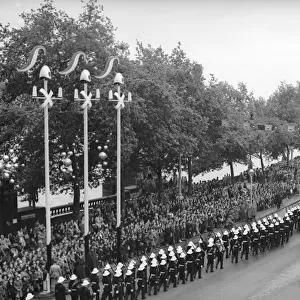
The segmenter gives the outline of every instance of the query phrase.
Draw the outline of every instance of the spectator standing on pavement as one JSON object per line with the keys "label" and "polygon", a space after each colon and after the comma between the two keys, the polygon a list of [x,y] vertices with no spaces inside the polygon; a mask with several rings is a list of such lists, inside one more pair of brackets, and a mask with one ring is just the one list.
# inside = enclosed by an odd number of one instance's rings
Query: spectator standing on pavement
{"label": "spectator standing on pavement", "polygon": [[81,281],[86,277],[85,274],[85,263],[83,257],[83,253],[79,253],[79,254],[80,255],[76,254],[74,270],[74,274],[78,277],[79,282],[83,282]]}
{"label": "spectator standing on pavement", "polygon": [[69,290],[67,290],[63,283],[64,283],[65,279],[64,277],[60,276],[57,281],[56,285],[55,286],[55,300],[66,300],[66,296],[69,292]]}
{"label": "spectator standing on pavement", "polygon": [[15,278],[13,283],[15,294],[15,298],[16,300],[20,300],[23,295],[22,292],[22,287],[23,285],[20,274],[17,274],[16,278]]}
{"label": "spectator standing on pavement", "polygon": [[57,284],[58,280],[58,278],[62,276],[62,272],[61,268],[56,261],[50,266],[49,274],[50,278],[50,291],[53,292],[54,292],[55,286]]}

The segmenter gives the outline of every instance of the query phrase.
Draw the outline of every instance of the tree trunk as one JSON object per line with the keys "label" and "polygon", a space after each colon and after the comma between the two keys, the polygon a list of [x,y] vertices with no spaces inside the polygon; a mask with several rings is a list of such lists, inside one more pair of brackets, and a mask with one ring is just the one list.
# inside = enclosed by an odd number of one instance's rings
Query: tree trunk
{"label": "tree trunk", "polygon": [[263,149],[260,149],[260,154],[259,154],[261,165],[263,177],[263,185],[265,182],[265,172],[263,158]]}
{"label": "tree trunk", "polygon": [[[77,165],[77,158],[75,154],[74,154],[70,157],[71,158],[73,171],[73,176],[74,174],[75,178],[71,180],[73,180],[73,189],[74,193],[73,204],[73,216],[74,220],[78,220],[80,215],[80,195],[79,178],[79,171]],[[73,154],[74,152],[74,150],[73,148]]]}
{"label": "tree trunk", "polygon": [[231,161],[229,161],[228,164],[230,167],[231,180],[231,184],[234,184],[234,175],[233,162]]}
{"label": "tree trunk", "polygon": [[74,220],[78,220],[80,215],[80,190],[79,185],[76,179],[75,178],[73,187],[74,191],[73,206],[73,216]]}
{"label": "tree trunk", "polygon": [[192,170],[192,159],[190,156],[188,159],[188,195],[190,196],[192,193],[193,189],[193,185]]}
{"label": "tree trunk", "polygon": [[287,151],[287,167],[289,167],[289,162],[290,150],[288,145],[286,145]]}
{"label": "tree trunk", "polygon": [[161,200],[161,196],[163,189],[162,171],[161,161],[159,161],[158,164],[157,169],[157,173],[156,171],[158,179],[157,184],[158,196],[158,200]]}

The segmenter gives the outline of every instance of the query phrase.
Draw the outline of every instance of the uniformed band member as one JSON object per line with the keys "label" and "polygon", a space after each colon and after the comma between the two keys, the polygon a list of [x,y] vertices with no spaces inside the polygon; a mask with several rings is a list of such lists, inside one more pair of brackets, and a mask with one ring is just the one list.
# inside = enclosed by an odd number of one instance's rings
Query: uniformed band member
{"label": "uniformed band member", "polygon": [[113,287],[113,295],[114,299],[123,300],[123,287],[122,276],[122,272],[121,270],[117,268],[115,273],[113,277],[112,283]]}
{"label": "uniformed band member", "polygon": [[192,245],[189,250],[187,252],[186,259],[187,267],[186,280],[188,280],[189,275],[190,277],[190,281],[194,281],[195,269],[194,270],[195,264],[195,262],[193,254]]}
{"label": "uniformed band member", "polygon": [[238,257],[240,249],[240,245],[238,240],[238,236],[236,235],[235,235],[232,240],[231,243],[232,253],[231,260],[232,264],[235,259],[235,263],[238,263]]}
{"label": "uniformed band member", "polygon": [[208,271],[210,267],[212,273],[213,271],[214,273],[214,266],[215,252],[215,248],[213,242],[213,240],[210,240],[207,247],[207,263],[206,274]]}
{"label": "uniformed band member", "polygon": [[[259,230],[256,228],[255,228],[252,235],[252,254],[258,255],[259,243]],[[261,227],[262,231],[264,227]]]}
{"label": "uniformed band member", "polygon": [[274,245],[274,225],[272,222],[269,226],[268,231],[268,237],[269,249],[273,249]]}
{"label": "uniformed band member", "polygon": [[25,298],[25,300],[32,300],[34,297],[35,296],[31,293],[28,293]]}
{"label": "uniformed band member", "polygon": [[196,254],[195,259],[195,275],[194,277],[196,278],[198,273],[198,279],[202,278],[201,270],[202,270],[203,263],[204,257],[202,253],[204,253],[204,251],[199,247],[196,248],[195,253]]}
{"label": "uniformed band member", "polygon": [[245,254],[245,259],[248,260],[249,252],[250,243],[248,235],[248,232],[246,230],[243,232],[242,243],[242,247],[241,260]]}
{"label": "uniformed band member", "polygon": [[63,283],[65,280],[65,278],[61,276],[60,276],[57,281],[56,285],[55,286],[55,299],[58,300],[66,300],[66,295],[69,294],[70,291],[66,289],[66,288]]}
{"label": "uniformed band member", "polygon": [[289,219],[288,214],[285,214],[285,222],[284,220],[285,228],[285,242],[289,242],[290,228],[290,217]]}
{"label": "uniformed band member", "polygon": [[74,274],[72,274],[70,278],[68,286],[70,291],[71,299],[74,300],[78,300],[79,296],[79,282],[77,276]]}
{"label": "uniformed band member", "polygon": [[185,257],[186,257],[185,253],[182,251],[178,259],[178,271],[179,275],[178,282],[181,280],[184,285],[186,282],[186,261]]}
{"label": "uniformed band member", "polygon": [[169,281],[168,286],[170,286],[170,283],[173,283],[173,287],[177,287],[178,267],[177,269],[177,259],[175,255],[175,253],[171,258],[169,263],[169,267],[168,271],[169,275]]}
{"label": "uniformed band member", "polygon": [[151,296],[151,291],[153,286],[154,294],[155,295],[157,295],[158,289],[158,275],[159,275],[158,271],[158,267],[156,259],[153,259],[150,266],[149,279],[149,296]]}
{"label": "uniformed band member", "polygon": [[102,281],[103,287],[103,291],[102,295],[101,300],[106,300],[107,296],[109,300],[112,300],[112,286],[111,273],[106,269],[103,274]]}
{"label": "uniformed band member", "polygon": [[91,287],[94,294],[95,292],[96,298],[96,300],[99,300],[100,298],[100,292],[99,275],[98,277],[99,270],[96,268],[94,268],[91,273]]}
{"label": "uniformed band member", "polygon": [[159,267],[159,281],[158,290],[159,292],[162,285],[165,293],[166,290],[167,292],[168,278],[168,273],[167,264],[165,260],[161,260]]}
{"label": "uniformed band member", "polygon": [[134,296],[136,292],[136,283],[135,285],[136,281],[136,262],[133,260],[131,260],[129,264],[127,269],[131,271],[132,273],[131,277],[132,277],[133,284],[132,285],[133,291]]}
{"label": "uniformed band member", "polygon": [[127,271],[125,275],[125,293],[124,300],[127,300],[130,295],[130,300],[134,300],[135,298],[134,283],[133,274],[131,270],[127,270]]}
{"label": "uniformed band member", "polygon": [[90,283],[89,282],[87,279],[84,279],[82,283],[79,291],[80,299],[81,300],[90,300],[94,298],[95,294],[96,293],[92,293],[90,289],[88,287]]}
{"label": "uniformed band member", "polygon": [[140,291],[141,293],[141,299],[146,299],[146,283],[145,285],[146,280],[145,276],[144,269],[145,268],[143,263],[141,263],[137,271],[137,280],[136,278],[137,284],[136,299],[138,298]]}
{"label": "uniformed band member", "polygon": [[225,230],[222,236],[223,244],[223,245],[225,249],[226,254],[225,254],[226,256],[224,257],[229,258],[229,237],[228,232],[229,231]]}
{"label": "uniformed band member", "polygon": [[277,247],[279,246],[279,223],[276,219],[276,222],[274,224],[274,246]]}
{"label": "uniformed band member", "polygon": [[216,256],[217,260],[216,264],[216,268],[217,270],[218,266],[220,262],[220,269],[223,269],[223,262],[225,249],[223,245],[221,240],[219,239],[217,239],[216,242]]}

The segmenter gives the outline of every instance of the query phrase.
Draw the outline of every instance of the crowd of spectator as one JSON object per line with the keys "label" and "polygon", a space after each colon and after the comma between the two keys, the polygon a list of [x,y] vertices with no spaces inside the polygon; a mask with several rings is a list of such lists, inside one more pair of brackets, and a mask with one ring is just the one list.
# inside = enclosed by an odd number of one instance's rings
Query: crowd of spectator
{"label": "crowd of spectator", "polygon": [[[260,168],[254,171],[251,200],[248,173],[240,174],[238,183],[231,185],[227,178],[193,184],[193,191],[191,195],[185,194],[185,185],[183,185],[183,194],[182,198],[176,197],[172,187],[166,191],[166,200],[160,201],[156,194],[142,195],[135,199],[130,199],[126,203],[123,219],[121,251],[124,260],[149,251],[162,245],[173,244],[200,234],[215,227],[230,226],[237,220],[255,218],[255,211],[268,208],[275,205],[285,197],[297,192],[299,160],[295,160],[289,168],[280,163],[266,167],[264,179]],[[37,293],[47,289],[46,282],[46,265],[45,226],[36,221],[34,228],[23,228],[16,233],[0,237],[0,300],[9,299],[24,299],[28,292]],[[69,277],[74,271],[78,278],[84,278],[89,270],[85,268],[83,231],[84,225],[84,216],[80,216],[79,221],[70,221],[52,225],[52,265],[50,269],[51,289],[53,289],[56,279],[60,276]],[[108,262],[112,263],[116,258],[116,224],[115,203],[107,202],[101,204],[90,212],[90,267],[100,267]]]}

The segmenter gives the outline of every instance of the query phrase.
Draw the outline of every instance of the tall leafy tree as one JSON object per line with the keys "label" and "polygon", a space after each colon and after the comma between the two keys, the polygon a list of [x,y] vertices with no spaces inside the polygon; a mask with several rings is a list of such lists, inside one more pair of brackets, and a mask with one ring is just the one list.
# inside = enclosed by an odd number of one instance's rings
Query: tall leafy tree
{"label": "tall leafy tree", "polygon": [[[20,28],[14,28],[1,24],[0,29],[0,37],[2,41],[0,52],[0,78],[8,80],[1,99],[1,111],[5,103],[13,103],[21,95],[25,95],[24,99],[28,99],[33,85],[42,86],[38,78],[40,68],[45,63],[51,68],[52,79],[49,83],[49,88],[56,94],[60,85],[63,89],[65,99],[54,105],[50,112],[50,153],[52,176],[52,192],[62,191],[69,187],[74,190],[74,213],[78,216],[79,208],[79,190],[82,184],[82,158],[73,152],[71,158],[75,178],[71,182],[61,181],[58,173],[59,161],[58,157],[64,149],[81,151],[82,138],[82,116],[78,104],[74,104],[73,93],[75,88],[82,90],[83,88],[79,81],[79,76],[82,69],[87,68],[92,75],[99,75],[103,69],[108,56],[115,55],[125,58],[128,54],[127,45],[115,41],[114,34],[115,29],[110,20],[103,13],[103,7],[95,0],[91,0],[84,3],[83,11],[76,19],[69,17],[67,13],[56,9],[52,0],[45,0],[38,9],[32,10],[28,13],[20,14],[25,24]],[[25,135],[21,126],[13,132],[17,135],[23,136],[23,153],[28,163],[24,173],[27,180],[24,185],[30,191],[43,187],[43,129],[41,115],[41,111],[33,109],[29,118],[24,121],[28,128]],[[94,167],[97,162],[98,152],[92,146],[97,149],[96,140],[104,144],[109,138],[112,158],[114,154],[114,139],[115,135],[112,129],[115,122],[115,112],[113,106],[104,101],[93,106],[90,115],[90,131],[95,135],[91,135],[90,178],[92,184],[97,184],[98,180]],[[31,71],[25,74],[17,72],[16,68],[25,62],[31,49],[38,44],[46,47],[47,52],[46,56],[40,55],[37,63]],[[88,54],[88,65],[81,61],[75,71],[66,77],[60,75],[58,71],[65,69],[70,58],[77,51],[82,51]],[[106,96],[111,86],[113,75],[111,75],[101,82],[101,89]],[[3,136],[7,141],[10,139],[9,128],[2,128]],[[123,144],[124,149],[132,144],[131,137],[127,135],[128,142]],[[90,86],[92,92],[99,83],[94,79]],[[30,120],[39,119],[33,124]],[[113,162],[109,167],[114,169]],[[30,102],[34,106],[39,104]],[[129,126],[125,126],[126,131]]]}

